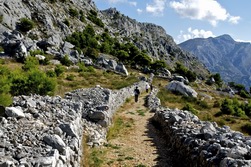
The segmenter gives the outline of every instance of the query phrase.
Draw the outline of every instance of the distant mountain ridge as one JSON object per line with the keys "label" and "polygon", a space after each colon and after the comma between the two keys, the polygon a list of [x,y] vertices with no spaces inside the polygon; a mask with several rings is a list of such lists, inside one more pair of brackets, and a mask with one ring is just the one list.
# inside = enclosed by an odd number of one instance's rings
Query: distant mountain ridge
{"label": "distant mountain ridge", "polygon": [[193,53],[199,60],[203,62],[208,69],[212,72],[216,73],[220,73],[223,80],[227,82],[231,82],[231,81],[245,85],[248,88],[251,84],[251,44],[247,42],[238,42],[233,39],[230,35],[225,34],[214,38],[211,37],[207,38],[199,38],[191,39],[179,44],[179,46],[183,49]]}

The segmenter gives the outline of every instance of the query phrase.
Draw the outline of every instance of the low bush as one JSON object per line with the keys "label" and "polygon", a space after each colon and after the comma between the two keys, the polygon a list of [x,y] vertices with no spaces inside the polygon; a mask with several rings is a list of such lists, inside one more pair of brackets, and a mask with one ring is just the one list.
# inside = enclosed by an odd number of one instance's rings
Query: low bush
{"label": "low bush", "polygon": [[60,59],[60,61],[62,65],[69,66],[73,64],[69,58],[69,57],[70,56],[66,55]]}
{"label": "low bush", "polygon": [[20,31],[24,32],[28,32],[29,31],[35,27],[35,23],[31,20],[27,18],[21,18],[20,22],[17,24]]}
{"label": "low bush", "polygon": [[78,10],[71,8],[69,10],[69,15],[73,17],[78,17],[79,14]]}
{"label": "low bush", "polygon": [[104,27],[104,22],[103,24],[102,20],[97,17],[97,12],[93,10],[90,10],[90,11],[87,17],[88,19],[98,26],[103,27]]}
{"label": "low bush", "polygon": [[38,67],[39,63],[39,61],[36,57],[30,56],[29,56],[25,59],[24,64],[22,67],[23,70],[26,71],[33,69],[39,68]]}
{"label": "low bush", "polygon": [[20,95],[40,94],[41,95],[53,95],[54,92],[57,84],[55,79],[53,78],[47,77],[45,73],[37,69],[33,69],[26,72],[18,72],[13,75],[12,83],[10,89],[11,94],[15,96]]}
{"label": "low bush", "polygon": [[186,110],[189,111],[195,115],[199,114],[197,113],[199,112],[195,109],[193,107],[190,103],[186,103],[184,107],[183,106],[182,110]]}
{"label": "low bush", "polygon": [[251,135],[251,123],[248,123],[244,124],[242,127],[241,125],[241,130],[246,133],[250,135]]}
{"label": "low bush", "polygon": [[57,76],[55,71],[53,70],[48,70],[47,72],[46,70],[46,74],[48,77],[52,77],[52,78]]}
{"label": "low bush", "polygon": [[70,25],[70,21],[67,19],[66,19],[62,22],[69,27]]}
{"label": "low bush", "polygon": [[54,70],[54,71],[56,74],[56,76],[60,76],[61,75],[65,72],[65,68],[61,65],[57,65]]}
{"label": "low bush", "polygon": [[11,94],[7,93],[0,93],[0,105],[7,107],[8,106],[12,104],[12,98]]}
{"label": "low bush", "polygon": [[66,80],[71,81],[73,81],[75,77],[76,76],[72,74],[68,74],[70,75],[67,75]]}

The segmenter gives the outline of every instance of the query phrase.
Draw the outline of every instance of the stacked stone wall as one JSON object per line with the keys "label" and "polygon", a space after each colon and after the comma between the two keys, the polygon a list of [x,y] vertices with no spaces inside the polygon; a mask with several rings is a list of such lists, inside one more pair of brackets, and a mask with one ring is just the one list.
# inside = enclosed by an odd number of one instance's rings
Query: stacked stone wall
{"label": "stacked stone wall", "polygon": [[163,134],[165,134],[167,142],[173,151],[174,155],[173,163],[175,166],[186,167],[251,167],[251,136],[245,136],[241,133],[236,131],[231,130],[228,126],[219,127],[215,122],[203,121],[199,120],[198,117],[192,114],[188,111],[167,108],[161,106],[158,98],[156,98],[156,91],[153,91],[147,98],[147,104],[151,111],[155,113],[153,120],[160,125]]}
{"label": "stacked stone wall", "polygon": [[[14,98],[13,106],[4,108],[6,115],[0,118],[0,166],[5,166],[9,167],[14,166],[26,167],[35,166],[46,166],[59,167],[64,166],[75,167],[80,166],[81,160],[84,156],[82,146],[83,135],[87,135],[89,145],[93,146],[105,144],[107,131],[112,123],[112,119],[115,112],[125,103],[126,99],[132,97],[135,86],[138,86],[142,93],[145,89],[145,81],[140,81],[134,85],[118,90],[112,90],[99,87],[84,89],[80,89],[67,93],[64,98],[58,96],[54,97],[33,95],[29,96],[19,96]],[[203,166],[207,167],[220,166],[220,167],[251,166],[251,137],[232,130],[227,126],[219,127],[215,122],[202,121],[196,116],[187,111],[162,107],[160,101],[156,96],[157,91],[154,89],[146,99],[146,103],[153,113],[155,112],[153,120],[161,126],[162,133],[166,135],[166,139],[175,156],[174,162],[175,166],[184,166],[195,167]]]}
{"label": "stacked stone wall", "polygon": [[14,97],[13,106],[4,108],[6,115],[0,118],[0,166],[8,167],[12,167],[16,166],[21,167],[41,166],[60,167],[75,167],[80,166],[81,160],[85,155],[83,155],[82,144],[83,136],[86,135],[89,146],[101,145],[105,143],[107,131],[112,122],[113,115],[124,102],[129,98],[133,96],[133,91],[136,85],[142,91],[145,86],[145,81],[140,81],[134,85],[118,90],[112,90],[103,88],[99,86],[87,89],[80,89],[67,93],[64,98],[58,96],[54,97],[34,95],[28,96],[20,96]]}

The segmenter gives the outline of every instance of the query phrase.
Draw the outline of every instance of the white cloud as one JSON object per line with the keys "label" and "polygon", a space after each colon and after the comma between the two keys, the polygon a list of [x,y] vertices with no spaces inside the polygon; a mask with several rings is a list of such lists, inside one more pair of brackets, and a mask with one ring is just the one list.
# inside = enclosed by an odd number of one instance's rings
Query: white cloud
{"label": "white cloud", "polygon": [[237,39],[234,41],[240,42],[244,42],[251,43],[251,40],[248,41],[244,40]]}
{"label": "white cloud", "polygon": [[151,13],[156,16],[161,15],[163,15],[163,12],[165,8],[166,4],[166,0],[153,0],[153,3],[149,4],[147,2],[146,7],[146,12]]}
{"label": "white cloud", "polygon": [[132,6],[137,6],[137,2],[135,1],[129,1],[128,3]]}
{"label": "white cloud", "polygon": [[197,29],[192,29],[190,26],[187,30],[187,32],[181,31],[180,32],[179,36],[178,34],[178,39],[175,41],[178,43],[191,39],[196,38],[202,38],[215,37],[215,36],[211,31],[207,31],[202,29],[201,30]]}
{"label": "white cloud", "polygon": [[137,2],[135,1],[121,0],[108,0],[109,3],[113,4],[122,3],[126,3],[132,6],[137,6]]}
{"label": "white cloud", "polygon": [[233,24],[238,24],[238,21],[241,19],[240,16],[230,16],[229,18],[229,22]]}
{"label": "white cloud", "polygon": [[108,0],[109,3],[116,3],[127,2],[127,0]]}
{"label": "white cloud", "polygon": [[172,9],[173,8],[180,16],[185,17],[196,20],[207,20],[211,25],[216,26],[219,21],[227,21],[234,24],[237,24],[240,18],[239,16],[232,16],[227,12],[225,8],[224,8],[215,0],[181,0],[181,2],[173,1],[169,3]]}
{"label": "white cloud", "polygon": [[142,9],[137,9],[138,14],[140,14],[144,11]]}

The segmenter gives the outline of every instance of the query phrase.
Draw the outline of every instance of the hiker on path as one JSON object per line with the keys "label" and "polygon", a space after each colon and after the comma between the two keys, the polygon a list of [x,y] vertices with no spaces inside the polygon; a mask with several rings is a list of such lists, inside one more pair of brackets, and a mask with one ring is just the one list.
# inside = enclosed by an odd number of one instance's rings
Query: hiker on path
{"label": "hiker on path", "polygon": [[138,86],[136,86],[136,88],[134,90],[135,102],[138,102],[138,98],[140,94],[140,92],[138,88]]}

